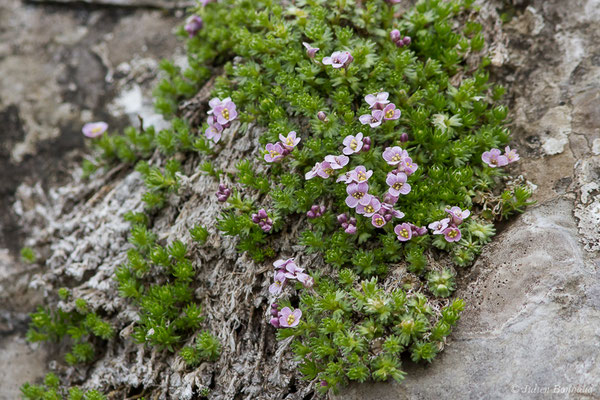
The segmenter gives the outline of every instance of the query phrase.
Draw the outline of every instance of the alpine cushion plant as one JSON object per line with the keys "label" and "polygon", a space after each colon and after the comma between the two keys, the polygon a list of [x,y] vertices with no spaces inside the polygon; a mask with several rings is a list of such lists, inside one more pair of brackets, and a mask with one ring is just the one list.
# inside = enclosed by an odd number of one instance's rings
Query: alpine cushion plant
{"label": "alpine cushion plant", "polygon": [[[499,103],[504,89],[489,83],[481,26],[475,22],[473,0],[423,0],[408,11],[401,11],[398,1],[372,0],[365,2],[310,0],[292,4],[270,0],[222,0],[204,3],[195,10],[203,25],[191,35],[183,28],[180,33],[187,38],[189,66],[184,72],[168,62],[161,65],[167,75],[156,90],[156,107],[172,119],[181,100],[194,96],[215,71],[220,71],[212,89],[212,99],[203,103],[206,119],[202,126],[192,126],[175,117],[172,128],[156,135],[150,128],[118,138],[104,136],[96,142],[105,159],[130,162],[149,157],[154,146],[169,160],[162,166],[137,165],[148,185],[147,216],[168,205],[165,195],[178,191],[181,170],[171,157],[175,153],[201,153],[201,169],[220,182],[229,181],[212,198],[223,210],[215,224],[221,234],[239,237],[238,250],[267,265],[292,247],[295,258],[277,261],[263,273],[264,321],[280,340],[289,338],[298,363],[298,373],[320,393],[337,390],[351,381],[404,379],[401,359],[406,354],[415,362],[430,362],[444,348],[465,304],[459,299],[448,299],[456,288],[454,277],[470,264],[495,233],[493,222],[523,209],[531,193],[524,185],[498,190],[507,173],[502,167],[519,158],[514,150],[494,151],[508,145],[511,136],[506,127],[507,108]],[[159,246],[148,224],[135,223],[131,233],[136,255],[116,273],[122,293],[140,306],[140,320],[135,339],[173,352],[178,345],[175,338],[198,329],[202,317],[189,295],[194,275],[185,248]],[[256,126],[263,128],[252,158],[230,161],[236,168],[225,173],[212,167],[211,161]],[[143,279],[146,264],[163,265],[177,285],[154,285]],[[166,303],[159,309],[176,332],[159,331],[153,304],[159,300]],[[200,360],[195,345],[180,351],[191,367]],[[206,242],[206,230],[197,228],[194,235]],[[199,342],[216,349],[210,338]]]}

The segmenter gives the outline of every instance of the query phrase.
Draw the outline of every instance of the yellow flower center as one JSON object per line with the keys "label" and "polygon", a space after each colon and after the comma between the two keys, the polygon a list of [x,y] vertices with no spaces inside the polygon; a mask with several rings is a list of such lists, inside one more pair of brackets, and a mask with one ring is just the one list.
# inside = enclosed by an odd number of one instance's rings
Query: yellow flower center
{"label": "yellow flower center", "polygon": [[392,109],[388,110],[385,114],[386,118],[392,118],[394,115],[394,111],[395,110]]}
{"label": "yellow flower center", "polygon": [[373,207],[370,205],[368,205],[364,207],[365,212],[368,213],[373,213],[375,211]]}
{"label": "yellow flower center", "polygon": [[380,226],[383,225],[384,221],[383,218],[378,217],[378,218],[375,219],[375,221],[376,225]]}
{"label": "yellow flower center", "polygon": [[363,181],[367,179],[367,176],[365,172],[360,171],[356,173],[358,174],[357,175],[358,181]]}
{"label": "yellow flower center", "polygon": [[350,143],[350,147],[352,150],[356,150],[356,149],[358,145],[358,143],[356,139],[352,139]]}
{"label": "yellow flower center", "polygon": [[457,235],[457,231],[453,230],[452,231],[448,233],[448,236],[452,238],[456,237]]}
{"label": "yellow flower center", "polygon": [[97,133],[101,131],[103,129],[100,127],[95,127],[92,129],[92,133]]}
{"label": "yellow flower center", "polygon": [[230,113],[229,115],[229,110],[226,108],[222,110],[222,115],[225,119],[229,119]]}
{"label": "yellow flower center", "polygon": [[364,195],[365,194],[361,192],[357,192],[352,195],[352,196],[357,199],[361,199]]}
{"label": "yellow flower center", "polygon": [[324,172],[328,174],[329,175],[333,174],[334,172],[335,171],[331,168],[326,168],[328,169],[324,169]]}
{"label": "yellow flower center", "polygon": [[272,150],[269,152],[271,157],[274,158],[279,155],[281,154],[277,152],[278,151]]}
{"label": "yellow flower center", "polygon": [[409,236],[409,231],[408,233],[407,229],[403,228],[401,232],[400,231],[400,236],[405,237],[403,238],[408,238]]}
{"label": "yellow flower center", "polygon": [[290,314],[287,319],[287,321],[288,325],[292,325],[295,320],[295,316],[292,314]]}
{"label": "yellow flower center", "polygon": [[404,183],[399,182],[395,182],[397,183],[394,183],[392,187],[396,190],[400,190],[402,188],[403,184]]}
{"label": "yellow flower center", "polygon": [[396,154],[392,157],[392,161],[399,162],[397,161],[401,161],[401,155],[397,153],[398,154]]}
{"label": "yellow flower center", "polygon": [[293,146],[294,144],[293,140],[291,138],[287,138],[286,140],[286,144],[289,146]]}
{"label": "yellow flower center", "polygon": [[280,281],[276,281],[274,282],[276,286],[281,286],[281,282]]}

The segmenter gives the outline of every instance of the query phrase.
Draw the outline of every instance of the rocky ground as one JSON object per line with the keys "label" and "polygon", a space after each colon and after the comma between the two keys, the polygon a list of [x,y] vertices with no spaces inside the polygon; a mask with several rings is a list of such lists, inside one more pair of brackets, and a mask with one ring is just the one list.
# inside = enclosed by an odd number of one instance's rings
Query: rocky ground
{"label": "rocky ground", "polygon": [[[513,122],[514,146],[521,152],[520,173],[535,186],[534,199],[539,203],[508,223],[471,269],[462,274],[458,292],[468,305],[450,344],[431,366],[407,365],[408,376],[404,384],[361,384],[342,393],[337,399],[470,398],[492,399],[529,398],[600,398],[598,355],[600,330],[600,259],[600,32],[600,0],[573,0],[566,10],[564,0],[515,1],[511,3],[486,2],[484,9],[492,22],[496,8],[515,15],[502,29],[504,36],[494,58],[494,76],[507,86]],[[79,155],[83,142],[79,130],[84,121],[106,119],[115,127],[123,126],[138,113],[154,124],[148,94],[159,57],[180,57],[171,29],[182,19],[164,12],[148,9],[64,5],[24,4],[17,0],[5,0],[0,6],[0,205],[5,212],[0,218],[0,354],[0,398],[16,399],[19,385],[48,371],[46,352],[34,351],[22,340],[27,313],[44,297],[44,289],[55,273],[64,273],[76,280],[89,273],[93,277],[80,285],[80,293],[93,300],[107,294],[104,283],[120,260],[114,249],[124,244],[127,227],[118,213],[108,212],[127,202],[128,209],[140,207],[140,178],[133,173],[118,182],[100,181],[88,186],[77,182],[77,173],[67,169]],[[188,204],[176,215],[165,215],[159,220],[172,234],[182,235],[190,219],[201,222],[212,215],[198,212],[207,183],[196,175],[187,184]],[[203,375],[153,372],[142,357],[137,370],[121,371],[123,384],[148,376],[177,397]],[[17,251],[27,239],[47,249],[49,272],[18,263]],[[229,315],[225,320],[233,336],[256,343],[257,348],[244,347],[237,341],[228,342],[226,352],[246,354],[264,354],[262,338],[243,337],[239,321]],[[90,371],[93,383],[117,379],[101,368]],[[231,250],[220,265],[234,268],[243,262]],[[259,369],[252,359],[240,359],[235,367]],[[251,397],[262,390],[249,380],[246,394]],[[249,151],[242,143],[231,151],[237,154]],[[227,168],[230,154],[223,154],[220,167]],[[92,226],[92,230],[78,230],[79,225]],[[217,320],[221,311],[214,309],[212,315]],[[241,276],[253,283],[253,274]],[[89,196],[101,188],[103,195]],[[18,358],[19,368],[12,367]]]}

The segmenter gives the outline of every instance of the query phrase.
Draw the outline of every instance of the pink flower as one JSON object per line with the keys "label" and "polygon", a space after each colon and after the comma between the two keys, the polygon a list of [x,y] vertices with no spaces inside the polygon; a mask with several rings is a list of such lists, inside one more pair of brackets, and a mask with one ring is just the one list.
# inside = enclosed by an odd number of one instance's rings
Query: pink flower
{"label": "pink flower", "polygon": [[386,221],[390,221],[393,218],[402,218],[406,215],[404,213],[398,210],[395,210],[392,205],[385,202],[381,204],[381,208],[378,212],[383,216]]}
{"label": "pink flower", "polygon": [[501,155],[501,150],[494,148],[489,151],[487,151],[482,154],[482,159],[488,166],[493,168],[498,167],[506,166],[509,162],[507,156]]}
{"label": "pink flower", "polygon": [[213,109],[214,115],[216,116],[218,124],[224,125],[236,119],[238,115],[235,104],[231,100],[227,101],[224,101]]}
{"label": "pink flower", "polygon": [[368,194],[368,185],[365,181],[361,183],[351,183],[346,187],[348,195],[345,202],[351,208],[355,208],[358,204],[362,204],[363,206],[368,205],[371,201],[372,196]]}
{"label": "pink flower", "polygon": [[313,168],[308,172],[305,175],[305,179],[308,180],[309,180],[317,176],[318,173],[321,169],[321,163],[317,162]]}
{"label": "pink flower", "polygon": [[400,194],[404,195],[408,194],[411,190],[411,186],[407,182],[407,176],[402,172],[395,173],[391,172],[387,174],[386,182],[389,187],[389,194],[396,197],[400,195]]}
{"label": "pink flower", "polygon": [[365,96],[365,100],[369,105],[371,109],[384,109],[385,105],[389,103],[388,96],[389,98],[389,93],[387,92],[381,92],[377,93],[371,94]]}
{"label": "pink flower", "polygon": [[402,38],[400,31],[397,29],[393,29],[390,33],[389,35],[391,40],[395,43],[399,40],[403,39]]}
{"label": "pink flower", "polygon": [[414,163],[413,162],[411,157],[408,157],[408,153],[405,152],[405,157],[403,157],[397,168],[399,172],[403,172],[404,173],[408,176],[412,175],[418,168],[418,165]]}
{"label": "pink flower", "polygon": [[381,214],[375,213],[372,217],[371,221],[373,226],[379,228],[384,226],[387,222],[383,216]]}
{"label": "pink flower", "polygon": [[442,234],[443,234],[446,241],[451,242],[456,242],[460,240],[461,238],[461,233],[460,229],[454,226],[450,226],[443,230]]}
{"label": "pink flower", "polygon": [[288,307],[284,307],[279,314],[279,323],[280,327],[294,327],[298,325],[300,321],[302,315],[302,311],[300,309],[296,309],[293,311]]}
{"label": "pink flower", "polygon": [[314,59],[316,52],[320,51],[319,50],[319,48],[312,47],[311,45],[306,42],[302,42],[303,46],[306,48],[306,52],[309,58]]}
{"label": "pink flower", "polygon": [[326,161],[324,161],[320,164],[321,168],[317,171],[317,175],[324,179],[326,179],[330,177],[334,172],[334,170],[330,162]]}
{"label": "pink flower", "polygon": [[329,155],[325,157],[325,161],[329,163],[331,168],[335,170],[343,168],[344,166],[348,164],[349,160],[348,156],[342,155],[337,156]]}
{"label": "pink flower", "polygon": [[345,227],[345,233],[350,234],[352,235],[356,233],[357,229],[355,224],[351,224],[349,223],[347,227],[346,229]]}
{"label": "pink flower", "polygon": [[375,196],[371,196],[371,200],[370,201],[367,205],[363,205],[359,203],[356,208],[356,212],[359,214],[363,215],[366,217],[370,217],[381,209],[381,203]]}
{"label": "pink flower", "polygon": [[394,166],[400,164],[404,158],[408,157],[408,153],[404,150],[398,146],[389,147],[384,150],[383,155],[384,160],[390,165]]}
{"label": "pink flower", "polygon": [[205,131],[205,136],[209,139],[213,141],[214,143],[218,143],[222,135],[223,127],[222,125],[216,122],[214,116],[210,114],[207,120],[209,126]]}
{"label": "pink flower", "polygon": [[517,161],[521,158],[520,157],[518,154],[516,149],[511,149],[510,146],[506,146],[504,155],[507,159],[509,164]]}
{"label": "pink flower", "polygon": [[265,148],[266,152],[264,156],[265,161],[270,163],[275,162],[277,162],[284,158],[284,148],[278,143],[274,144],[268,143]]}
{"label": "pink flower", "polygon": [[403,224],[398,225],[394,228],[394,232],[396,233],[398,240],[403,242],[406,241],[410,240],[412,237],[412,231],[411,224],[407,223],[403,223]]}
{"label": "pink flower", "polygon": [[396,108],[395,104],[391,103],[390,102],[383,110],[383,119],[386,120],[395,120],[399,119],[401,115],[401,111],[397,109]]}
{"label": "pink flower", "polygon": [[276,271],[274,275],[274,281],[269,287],[269,292],[272,294],[276,295],[281,293],[286,282],[286,276],[284,272],[282,271]]}
{"label": "pink flower", "polygon": [[448,226],[450,222],[450,218],[446,218],[439,221],[436,221],[429,224],[427,227],[433,231],[433,234],[442,234],[442,233]]}
{"label": "pink flower", "polygon": [[188,20],[184,28],[185,30],[188,34],[190,38],[195,36],[199,30],[203,28],[203,22],[202,18],[196,15],[192,15]]}
{"label": "pink flower", "polygon": [[363,146],[363,133],[359,132],[356,136],[350,135],[346,136],[343,141],[343,145],[345,146],[343,150],[343,154],[349,155],[360,152]]}
{"label": "pink flower", "polygon": [[95,138],[101,136],[108,128],[108,124],[105,122],[99,121],[101,122],[91,122],[84,125],[82,129],[82,133],[87,137],[91,138]]}
{"label": "pink flower", "polygon": [[367,125],[367,124],[373,128],[378,127],[382,123],[384,116],[384,111],[382,110],[372,110],[370,115],[368,114],[360,115],[359,120],[363,125]]}
{"label": "pink flower", "polygon": [[351,54],[347,51],[336,51],[329,57],[324,57],[321,62],[325,65],[331,65],[332,67],[337,69],[342,68],[347,68],[348,66],[354,59]]}
{"label": "pink flower", "polygon": [[373,171],[372,170],[366,171],[365,167],[361,165],[361,166],[356,167],[354,170],[349,172],[349,179],[346,183],[353,182],[359,183],[363,182],[367,182],[369,178],[373,175]]}
{"label": "pink flower", "polygon": [[322,205],[321,206],[317,205],[313,205],[310,210],[306,214],[309,219],[314,219],[322,216],[325,212],[326,211],[326,207]]}
{"label": "pink flower", "polygon": [[445,212],[449,214],[449,219],[451,224],[453,224],[457,226],[461,224],[462,223],[464,219],[468,218],[470,215],[470,210],[466,210],[462,211],[460,207],[454,206],[455,207],[447,208],[446,207]]}
{"label": "pink flower", "polygon": [[290,131],[286,137],[281,134],[279,134],[279,139],[281,140],[281,144],[287,149],[291,151],[292,150],[294,149],[301,140],[302,139],[295,136],[297,135],[295,131]]}

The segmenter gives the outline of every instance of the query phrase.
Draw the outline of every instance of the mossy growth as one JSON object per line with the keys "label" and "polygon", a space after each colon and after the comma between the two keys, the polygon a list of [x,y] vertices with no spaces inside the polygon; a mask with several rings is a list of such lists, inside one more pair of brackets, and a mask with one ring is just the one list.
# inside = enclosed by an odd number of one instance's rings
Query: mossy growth
{"label": "mossy growth", "polygon": [[[293,223],[301,227],[295,240],[303,246],[302,254],[318,254],[314,265],[301,265],[311,277],[312,285],[288,287],[276,297],[277,307],[299,308],[302,312],[300,324],[276,330],[278,339],[291,339],[300,375],[322,393],[337,390],[351,381],[404,379],[401,361],[403,354],[416,362],[431,362],[443,348],[464,307],[462,299],[452,298],[460,268],[469,266],[495,233],[494,222],[524,209],[532,193],[520,182],[501,188],[511,171],[484,163],[481,155],[493,148],[502,148],[510,142],[506,107],[500,102],[505,89],[489,82],[489,59],[473,0],[422,0],[412,7],[385,0],[348,1],[302,0],[290,3],[271,0],[213,0],[193,11],[203,19],[203,28],[186,40],[189,66],[185,71],[166,60],[160,64],[165,76],[155,91],[155,107],[173,122],[171,128],[156,133],[152,127],[127,129],[123,135],[105,135],[96,141],[97,158],[86,162],[83,169],[92,176],[98,168],[120,162],[134,165],[147,185],[145,213],[128,213],[125,218],[132,223],[128,261],[115,272],[121,295],[137,303],[140,313],[134,336],[138,342],[178,352],[190,367],[219,357],[220,345],[213,335],[201,329],[201,308],[193,299],[193,254],[184,242],[159,243],[151,222],[160,208],[169,207],[168,197],[179,190],[182,173],[180,160],[199,154],[199,171],[238,187],[224,197],[221,216],[213,227],[194,225],[189,234],[197,245],[204,245],[215,226],[223,235],[238,237],[238,248],[259,263],[301,254],[278,254],[279,240]],[[371,172],[368,193],[382,200],[391,186],[386,180],[394,168],[383,153],[398,146],[419,167],[406,176],[410,189],[393,204],[401,217],[378,226],[348,204],[349,186],[334,179],[361,166]],[[180,102],[195,95],[214,73],[213,98],[228,99],[237,106],[236,122],[218,133],[228,140],[216,140],[213,115],[202,126],[192,126],[181,117]],[[256,127],[262,128],[257,148],[273,144],[293,131],[302,140],[284,153],[256,150],[257,158],[234,160],[236,173],[215,170],[212,162],[223,148]],[[352,152],[344,166],[324,170],[322,176],[309,179],[314,165],[341,153],[345,138],[369,137],[365,151]],[[386,91],[399,113],[371,125],[359,117],[373,114],[365,96]],[[425,227],[447,218],[449,206],[471,211],[460,219],[460,233],[437,234]],[[338,51],[351,53],[352,59],[337,69],[323,59]],[[398,45],[392,30],[411,40]],[[163,158],[147,161],[156,148]],[[182,348],[178,345],[195,337],[195,343]],[[339,225],[355,219],[353,229]],[[320,50],[309,54],[303,43]],[[412,225],[419,233],[408,237]],[[188,37],[182,26],[180,36]]]}

